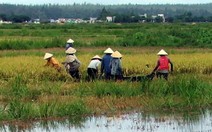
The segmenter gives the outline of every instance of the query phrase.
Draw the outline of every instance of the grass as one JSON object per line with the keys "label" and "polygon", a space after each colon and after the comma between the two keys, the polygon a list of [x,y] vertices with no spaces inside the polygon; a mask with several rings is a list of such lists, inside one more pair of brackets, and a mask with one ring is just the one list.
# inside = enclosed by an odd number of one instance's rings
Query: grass
{"label": "grass", "polygon": [[29,24],[31,25],[18,24],[6,25],[0,25],[0,50],[13,49],[19,50],[22,49],[37,49],[59,47],[64,47],[66,42],[70,37],[75,40],[75,44],[79,46],[86,47],[95,46],[123,46],[127,47],[134,46],[155,46],[178,47],[197,47],[212,48],[211,33],[212,32],[211,23],[200,23],[195,25],[185,24],[160,24],[156,23],[148,24],[150,23],[126,24],[86,24],[54,25],[50,24],[38,25]]}
{"label": "grass", "polygon": [[[107,82],[101,81],[76,84],[78,83],[72,84],[76,86],[66,88],[66,85],[56,82],[52,82],[55,86],[50,89],[49,83],[41,82],[36,87],[41,89],[36,91],[32,87],[22,84],[23,79],[19,76],[15,78],[14,83],[9,89],[6,95],[2,94],[3,98],[8,98],[5,100],[0,100],[6,104],[4,109],[2,106],[0,110],[1,114],[0,119],[5,120],[18,119],[23,120],[48,118],[53,117],[70,117],[86,115],[91,113],[114,112],[133,109],[154,110],[178,110],[189,109],[191,110],[201,108],[211,107],[212,103],[211,99],[212,97],[212,87],[211,83],[193,75],[181,75],[171,78],[168,82],[161,79],[149,82],[138,82],[132,83],[124,81],[122,82]],[[69,94],[64,94],[67,89],[69,90]]]}

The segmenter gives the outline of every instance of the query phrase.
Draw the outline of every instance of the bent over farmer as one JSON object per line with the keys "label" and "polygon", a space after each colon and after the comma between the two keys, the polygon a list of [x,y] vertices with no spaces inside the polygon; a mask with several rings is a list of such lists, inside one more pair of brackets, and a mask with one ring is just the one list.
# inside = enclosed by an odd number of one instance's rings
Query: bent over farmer
{"label": "bent over farmer", "polygon": [[95,55],[91,60],[88,66],[87,71],[89,79],[90,82],[91,80],[94,81],[98,76],[98,68],[101,63],[101,58],[97,55]]}
{"label": "bent over farmer", "polygon": [[168,54],[162,49],[158,52],[157,56],[158,55],[160,56],[157,62],[157,64],[152,73],[154,73],[156,70],[156,76],[161,78],[162,75],[164,79],[168,80],[169,66],[170,63],[171,67],[171,73],[173,70],[173,64],[167,56]]}
{"label": "bent over farmer", "polygon": [[47,63],[43,66],[51,66],[54,67],[59,73],[61,71],[61,67],[59,62],[53,57],[53,54],[49,53],[45,53],[44,58],[44,60],[47,60]]}
{"label": "bent over farmer", "polygon": [[110,80],[111,78],[111,72],[110,63],[112,59],[111,53],[112,55],[113,51],[111,48],[107,48],[104,52],[105,55],[103,56],[101,66],[101,74],[104,74],[106,80]]}
{"label": "bent over farmer", "polygon": [[64,62],[63,63],[65,67],[67,72],[75,79],[79,80],[80,78],[79,72],[79,68],[81,64],[81,63],[77,58],[75,55],[76,51],[76,49],[75,49],[71,47],[69,48],[65,51],[66,55],[66,61]]}
{"label": "bent over farmer", "polygon": [[121,52],[116,51],[111,55],[112,57],[111,63],[110,61],[111,74],[113,78],[114,79],[116,80],[114,81],[121,80],[123,79],[122,66],[121,60],[122,56],[120,53]]}

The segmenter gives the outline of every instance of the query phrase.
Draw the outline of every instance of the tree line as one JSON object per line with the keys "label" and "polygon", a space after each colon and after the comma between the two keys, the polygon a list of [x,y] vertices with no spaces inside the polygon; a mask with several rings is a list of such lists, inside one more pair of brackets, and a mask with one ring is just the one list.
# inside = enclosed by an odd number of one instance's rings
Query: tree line
{"label": "tree line", "polygon": [[[155,4],[151,5],[127,4],[119,5],[111,5],[89,4],[85,3],[83,4],[61,5],[57,4],[31,5],[22,5],[4,4],[0,4],[0,19],[5,21],[20,22],[28,21],[34,19],[39,19],[42,21],[46,21],[50,19],[67,18],[79,18],[88,20],[91,17],[95,17],[99,19],[104,20],[106,16],[116,16],[114,22],[123,22],[127,23],[134,22],[139,22],[143,21],[148,22],[162,22],[162,17],[158,16],[153,20],[151,16],[159,14],[164,14],[166,22],[212,22],[212,3],[206,4],[200,4],[184,5],[180,4],[172,5],[168,4],[162,5]],[[143,14],[147,14],[147,17],[142,16]]]}

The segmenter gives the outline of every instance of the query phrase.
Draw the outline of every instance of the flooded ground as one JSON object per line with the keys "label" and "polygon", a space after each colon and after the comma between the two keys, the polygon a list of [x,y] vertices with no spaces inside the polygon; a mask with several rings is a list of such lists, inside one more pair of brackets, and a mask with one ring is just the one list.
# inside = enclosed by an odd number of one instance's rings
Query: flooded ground
{"label": "flooded ground", "polygon": [[139,131],[156,132],[212,132],[212,112],[208,111],[174,114],[176,113],[167,114],[161,113],[163,114],[147,114],[140,112],[136,112],[113,116],[93,116],[85,118],[74,118],[56,121],[42,121],[30,123],[27,125],[22,125],[25,123],[11,124],[1,124],[0,131],[18,131],[41,132],[80,132],[135,132]]}

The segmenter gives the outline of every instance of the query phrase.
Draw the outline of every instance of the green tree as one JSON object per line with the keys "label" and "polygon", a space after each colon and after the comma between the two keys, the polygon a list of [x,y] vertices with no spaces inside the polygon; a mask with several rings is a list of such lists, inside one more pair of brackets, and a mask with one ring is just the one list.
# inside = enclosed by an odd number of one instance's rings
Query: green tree
{"label": "green tree", "polygon": [[104,7],[101,12],[98,18],[100,20],[106,20],[106,17],[110,15],[110,13],[104,8],[106,7]]}

